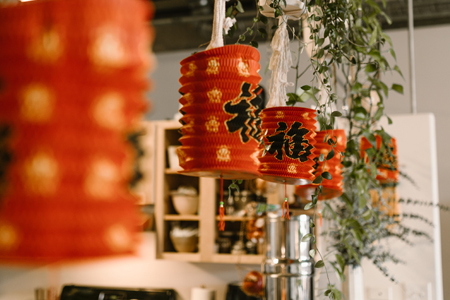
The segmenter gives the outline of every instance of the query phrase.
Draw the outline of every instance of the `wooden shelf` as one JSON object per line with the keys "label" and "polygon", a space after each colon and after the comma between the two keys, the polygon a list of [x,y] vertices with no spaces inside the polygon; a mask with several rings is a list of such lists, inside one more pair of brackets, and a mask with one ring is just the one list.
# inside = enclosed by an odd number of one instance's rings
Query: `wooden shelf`
{"label": "wooden shelf", "polygon": [[183,170],[179,169],[165,169],[165,174],[181,174],[178,172]]}
{"label": "wooden shelf", "polygon": [[[240,216],[229,216],[225,215],[224,217],[224,221],[246,221],[254,219],[254,217]],[[216,216],[216,219],[217,221],[220,220],[220,216]]]}
{"label": "wooden shelf", "polygon": [[[214,178],[190,176],[180,173],[178,169],[174,169],[170,167],[168,147],[179,144],[181,123],[174,121],[155,121],[155,128],[155,168],[154,172],[155,180],[154,186],[155,192],[155,224],[158,241],[156,255],[157,259],[192,262],[261,264],[263,260],[262,255],[248,255],[218,254],[215,247],[218,234],[217,224],[219,217],[215,215],[217,211],[217,201],[218,181]],[[180,253],[173,251],[174,247],[170,240],[170,233],[173,225],[171,221],[179,221],[193,224],[185,224],[191,226],[198,226],[199,234],[198,253]],[[199,199],[199,209],[197,215],[180,215],[175,213],[175,209],[171,200],[171,191],[177,190],[181,186],[191,186],[197,188]],[[251,219],[247,217],[235,216],[225,216],[225,222],[241,222]]]}
{"label": "wooden shelf", "polygon": [[167,252],[163,252],[160,258],[170,260],[180,261],[193,262],[201,262],[201,258],[200,253],[189,253]]}
{"label": "wooden shelf", "polygon": [[164,220],[182,221],[199,221],[199,219],[200,219],[198,215],[183,215],[167,214],[169,215],[164,215]]}
{"label": "wooden shelf", "polygon": [[212,262],[219,263],[224,263],[245,264],[260,264],[263,262],[264,256],[262,255],[246,254],[242,255],[230,254],[214,254],[212,257]]}

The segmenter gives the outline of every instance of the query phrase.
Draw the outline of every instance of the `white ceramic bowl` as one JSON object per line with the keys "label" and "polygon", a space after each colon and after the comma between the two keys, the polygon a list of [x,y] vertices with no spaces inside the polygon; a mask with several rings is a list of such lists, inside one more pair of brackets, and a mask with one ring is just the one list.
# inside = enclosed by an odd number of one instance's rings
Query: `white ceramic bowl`
{"label": "white ceramic bowl", "polygon": [[170,233],[170,238],[174,247],[177,252],[193,252],[197,250],[198,242],[198,237],[197,235],[184,237],[185,236],[175,236],[171,234]]}
{"label": "white ceramic bowl", "polygon": [[174,207],[178,214],[183,215],[192,215],[197,213],[198,207],[199,198],[198,196],[182,194],[176,192],[172,192],[171,194],[172,198],[172,202]]}

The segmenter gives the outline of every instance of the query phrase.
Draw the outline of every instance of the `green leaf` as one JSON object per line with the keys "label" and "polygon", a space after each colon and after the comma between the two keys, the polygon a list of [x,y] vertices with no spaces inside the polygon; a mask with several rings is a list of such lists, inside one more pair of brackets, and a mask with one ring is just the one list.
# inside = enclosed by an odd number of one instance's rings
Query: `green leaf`
{"label": "green leaf", "polygon": [[370,73],[376,71],[378,69],[376,64],[374,63],[370,63],[368,64],[367,64],[365,68],[365,72]]}
{"label": "green leaf", "polygon": [[315,238],[313,234],[309,233],[305,235],[304,235],[301,240],[301,242],[306,242],[312,240],[310,241],[314,242]]}
{"label": "green leaf", "polygon": [[381,117],[383,114],[384,109],[382,108],[378,108],[374,116],[374,119],[378,121],[379,121]]}
{"label": "green leaf", "polygon": [[367,201],[365,197],[360,197],[359,200],[359,209],[361,209],[365,207],[367,203]]}
{"label": "green leaf", "polygon": [[396,60],[396,54],[393,48],[391,48],[390,51],[391,56]]}
{"label": "green leaf", "polygon": [[385,18],[387,23],[390,25],[392,24],[392,20],[391,19],[384,11],[380,11],[380,14]]}
{"label": "green leaf", "polygon": [[320,260],[316,262],[314,266],[316,268],[321,268],[325,266],[324,262],[322,261],[324,260]]}
{"label": "green leaf", "polygon": [[338,117],[342,116],[342,113],[339,111],[333,111],[331,114],[332,117]]}
{"label": "green leaf", "polygon": [[[329,160],[333,158],[335,154],[335,152],[333,148],[327,155],[327,158],[325,159]],[[323,174],[322,175],[323,177]]]}
{"label": "green leaf", "polygon": [[324,53],[324,49],[322,48],[321,47],[317,53],[317,59],[319,59],[323,57]]}
{"label": "green leaf", "polygon": [[254,41],[251,41],[250,44],[252,46],[255,48],[258,48],[259,45],[258,42]]}
{"label": "green leaf", "polygon": [[258,31],[260,33],[261,37],[265,38],[267,35],[267,31],[263,28],[259,28]]}
{"label": "green leaf", "polygon": [[234,9],[234,6],[230,6],[226,11],[226,16],[229,17],[231,16]]}
{"label": "green leaf", "polygon": [[310,203],[306,204],[304,208],[304,210],[308,210],[312,208],[314,205],[311,201]]}
{"label": "green leaf", "polygon": [[334,296],[334,300],[341,300],[341,293],[338,289],[334,288],[332,290]]}
{"label": "green leaf", "polygon": [[331,180],[332,179],[332,175],[328,172],[324,172],[320,175],[322,175],[322,177],[328,180]]}
{"label": "green leaf", "polygon": [[283,15],[283,13],[281,9],[280,8],[276,8],[275,11],[274,15],[275,13],[275,18],[277,18]]}
{"label": "green leaf", "polygon": [[305,85],[301,87],[302,90],[307,91],[311,89],[311,86],[307,85]]}
{"label": "green leaf", "polygon": [[362,215],[362,216],[366,222],[367,221],[370,220],[370,219],[372,215],[372,214],[371,210],[366,210]]}
{"label": "green leaf", "polygon": [[394,67],[394,70],[398,72],[401,76],[404,80],[404,77],[400,69],[396,64]]}
{"label": "green leaf", "polygon": [[322,162],[325,160],[323,153],[321,153],[319,157],[319,161]]}
{"label": "green leaf", "polygon": [[343,257],[339,254],[335,254],[336,260],[339,265],[340,268],[342,272],[344,271],[345,267],[345,261]]}
{"label": "green leaf", "polygon": [[398,84],[393,84],[391,88],[393,90],[401,94],[403,94],[403,86]]}
{"label": "green leaf", "polygon": [[353,86],[351,90],[356,93],[361,91],[362,87],[362,84],[358,82],[356,82]]}
{"label": "green leaf", "polygon": [[313,182],[315,184],[319,184],[323,181],[323,177],[320,175],[316,177]]}
{"label": "green leaf", "polygon": [[259,16],[261,22],[266,25],[268,22],[268,18],[265,16],[261,14]]}
{"label": "green leaf", "polygon": [[315,257],[315,253],[316,253],[315,249],[311,249],[309,252],[309,254],[313,259]]}
{"label": "green leaf", "polygon": [[237,0],[236,5],[236,7],[235,5],[237,11],[241,13],[245,12],[244,11],[242,4],[239,0]]}
{"label": "green leaf", "polygon": [[372,33],[371,37],[369,41],[369,45],[371,46],[372,45],[377,41],[378,35],[378,27],[375,27]]}

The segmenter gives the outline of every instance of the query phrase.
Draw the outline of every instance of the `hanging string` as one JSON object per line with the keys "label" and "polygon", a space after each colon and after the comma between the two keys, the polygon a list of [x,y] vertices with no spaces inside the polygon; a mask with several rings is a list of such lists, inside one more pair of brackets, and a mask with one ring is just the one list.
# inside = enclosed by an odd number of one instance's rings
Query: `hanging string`
{"label": "hanging string", "polygon": [[225,0],[215,0],[214,9],[214,15],[212,31],[212,35],[210,43],[207,47],[206,50],[207,50],[224,46],[223,35],[223,28],[225,24],[226,7]]}
{"label": "hanging string", "polygon": [[269,68],[272,72],[270,83],[270,97],[266,107],[286,106],[286,101],[288,100],[286,86],[293,86],[293,83],[287,81],[287,75],[292,65],[292,58],[291,56],[289,34],[287,28],[287,17],[282,15],[279,19],[279,25],[272,40],[271,45],[273,52],[269,64]]}
{"label": "hanging string", "polygon": [[219,217],[219,221],[218,228],[219,226],[219,231],[224,231],[225,227],[224,215],[224,211],[223,194],[223,178],[221,174],[220,179],[220,198]]}
{"label": "hanging string", "polygon": [[[290,220],[289,211],[289,206],[287,194],[287,184],[285,181],[285,199],[283,205],[283,217],[284,219],[285,215],[288,220]],[[286,210],[286,216],[285,214],[285,208]]]}

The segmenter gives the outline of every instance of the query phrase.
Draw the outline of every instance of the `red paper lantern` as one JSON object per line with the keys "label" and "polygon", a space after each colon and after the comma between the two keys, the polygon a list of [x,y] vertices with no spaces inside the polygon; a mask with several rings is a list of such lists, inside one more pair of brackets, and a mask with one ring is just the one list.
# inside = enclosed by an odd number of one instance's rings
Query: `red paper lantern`
{"label": "red paper lantern", "polygon": [[263,179],[274,182],[290,184],[294,184],[307,183],[313,180],[315,150],[316,136],[315,130],[316,116],[315,110],[298,107],[272,107],[263,110],[261,114],[263,138],[263,142],[259,157],[260,165],[258,170],[262,175]]}
{"label": "red paper lantern", "polygon": [[[345,131],[341,129],[336,129],[334,130],[326,130],[317,132],[317,134],[315,138],[317,143],[315,145],[316,151],[314,160],[316,163],[314,166],[314,174],[325,172],[329,172],[333,176],[331,180],[324,179],[322,183],[322,191],[319,195],[318,200],[326,200],[341,196],[343,191],[341,161],[341,152],[345,151],[347,141],[346,138]],[[296,186],[295,194],[304,199],[311,200],[311,196],[314,194],[317,184],[308,184],[306,185],[302,185]],[[332,159],[326,160],[327,156],[332,148],[328,143],[329,138],[330,139],[336,142],[336,146],[333,148],[335,153]],[[325,160],[321,162],[318,157],[323,154]]]}
{"label": "red paper lantern", "polygon": [[258,84],[262,78],[258,75],[259,68],[259,52],[253,47],[241,45],[231,45],[212,49],[197,53],[181,61],[181,75],[180,82],[182,86],[179,91],[183,95],[180,100],[182,107],[180,111],[184,116],[179,120],[183,125],[181,129],[183,136],[180,140],[182,146],[177,149],[183,174],[197,176],[247,179],[258,177],[258,144],[261,132],[259,115],[263,101],[258,96],[261,90]]}
{"label": "red paper lantern", "polygon": [[0,143],[1,150],[12,158],[7,164],[0,163],[6,184],[0,191],[1,206],[0,217],[0,260],[4,262],[45,263],[131,253],[136,249],[140,219],[135,203],[135,199],[128,190],[128,182],[131,177],[133,150],[125,140],[125,135],[131,131],[148,107],[142,93],[148,86],[146,73],[152,62],[148,54],[149,44],[153,34],[147,23],[152,10],[145,2],[134,0],[76,0],[56,1],[51,0],[24,3],[0,9],[0,80],[2,84],[0,94],[0,127],[9,132]]}
{"label": "red paper lantern", "polygon": [[[394,184],[398,182],[398,178],[399,174],[397,158],[397,147],[395,138],[391,138],[391,139],[388,145],[385,145],[385,147],[389,147],[390,152],[386,150],[383,152],[383,156],[381,160],[377,165],[377,174],[376,179],[382,184]],[[369,149],[374,147],[364,136],[361,140],[360,150],[361,148],[361,156],[366,158],[366,161],[369,162],[366,152]],[[377,135],[376,134],[376,146],[377,150],[381,150],[382,140],[381,136]]]}

